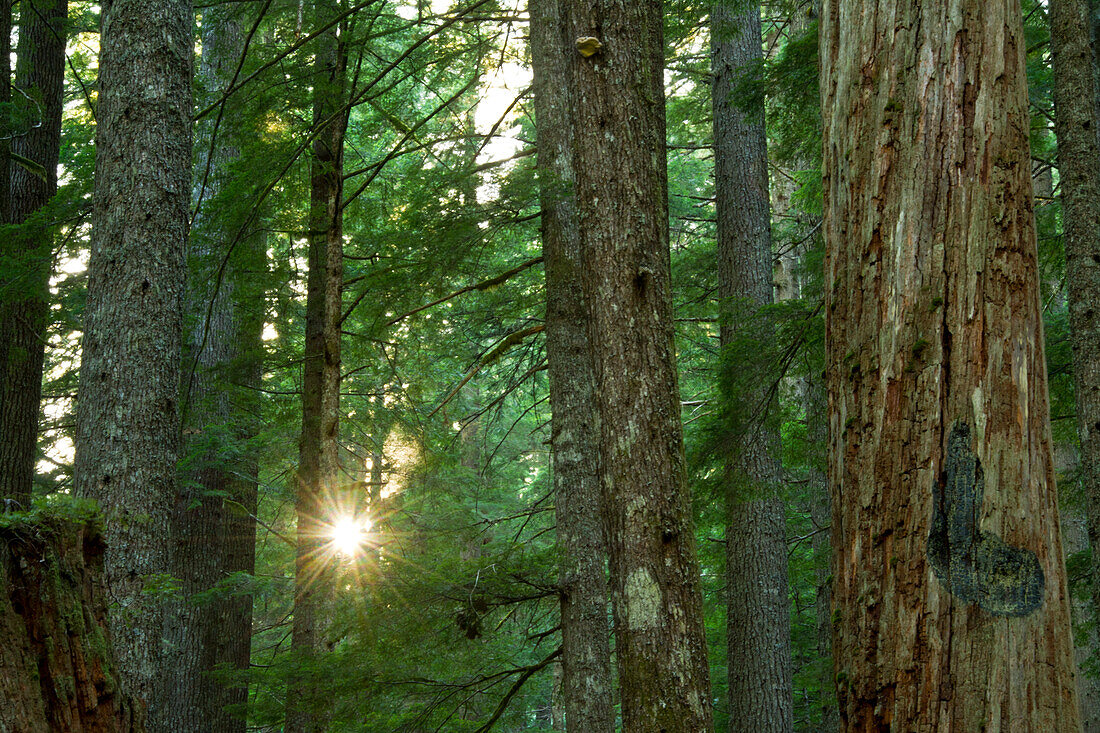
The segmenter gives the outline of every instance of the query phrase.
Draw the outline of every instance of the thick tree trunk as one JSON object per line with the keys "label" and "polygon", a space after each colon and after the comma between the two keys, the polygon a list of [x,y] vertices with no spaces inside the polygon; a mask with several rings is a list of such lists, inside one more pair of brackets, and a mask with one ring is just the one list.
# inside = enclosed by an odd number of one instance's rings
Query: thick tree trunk
{"label": "thick tree trunk", "polygon": [[[298,473],[296,585],[292,640],[292,648],[305,656],[322,651],[326,640],[326,611],[332,591],[332,559],[327,551],[334,512],[338,466],[337,435],[339,411],[340,359],[340,320],[343,273],[342,218],[343,144],[347,117],[343,111],[346,61],[343,48],[334,29],[320,38],[316,58],[313,119],[315,136],[311,172],[309,267],[307,289],[306,340],[303,374],[303,415]],[[306,690],[291,688],[285,731],[289,733],[305,733],[324,729],[323,700],[310,700]]]}
{"label": "thick tree trunk", "polygon": [[120,688],[108,630],[108,599],[103,566],[105,546],[102,531],[92,519],[77,521],[64,516],[42,515],[6,523],[0,533],[0,702],[0,730],[22,733],[45,733],[49,731],[95,731],[99,733],[141,733],[145,710]]}
{"label": "thick tree trunk", "polygon": [[13,499],[24,508],[29,508],[36,461],[42,375],[49,304],[48,285],[53,253],[53,226],[36,215],[56,193],[64,83],[67,0],[27,0],[21,3],[16,87],[38,106],[37,124],[11,140],[11,153],[42,168],[41,175],[31,172],[25,165],[15,164],[10,167],[10,223],[22,226],[0,244],[0,258],[6,271],[0,275],[0,287],[5,291],[0,299],[0,379],[0,497]]}
{"label": "thick tree trunk", "polygon": [[606,573],[606,549],[601,514],[599,473],[599,420],[591,349],[587,331],[589,316],[580,280],[582,267],[572,176],[572,140],[569,110],[569,57],[576,51],[566,33],[562,0],[543,0],[531,3],[531,46],[535,80],[536,129],[539,152],[543,249],[547,296],[546,335],[552,417],[551,436],[557,536],[560,553],[559,579],[561,596],[562,664],[561,695],[567,729],[574,732],[609,733],[614,730]]}
{"label": "thick tree trunk", "polygon": [[622,729],[639,733],[711,730],[712,720],[700,586],[690,499],[686,484],[670,288],[663,68],[662,4],[656,0],[625,3],[618,0],[570,0],[567,4],[572,84],[573,156],[584,297],[590,305],[589,339],[593,346],[601,431],[601,486],[609,555],[615,639],[622,696]]}
{"label": "thick tree trunk", "polygon": [[829,481],[833,494],[835,649],[842,725],[850,731],[901,726],[908,730],[1079,730],[1068,605],[1053,470],[1035,244],[1023,37],[1018,2],[968,0],[949,6],[907,0],[875,13],[854,0],[828,0],[822,18],[826,287],[830,437]]}
{"label": "thick tree trunk", "polygon": [[[185,278],[184,259],[189,215],[192,31],[192,9],[188,0],[115,0],[102,4],[95,193],[82,359],[76,421],[75,493],[99,500],[106,516],[108,585],[114,601],[111,628],[124,686],[145,702],[153,702],[161,675],[162,608],[157,594],[146,592],[168,568],[168,506],[176,491],[179,436],[178,403],[181,342],[181,301]],[[150,709],[150,722],[155,728],[160,711]]]}
{"label": "thick tree trunk", "polygon": [[[248,439],[252,422],[249,383],[258,364],[261,334],[247,314],[245,273],[247,246],[238,246],[232,254],[225,251],[240,225],[223,213],[235,209],[220,198],[239,154],[237,143],[243,131],[232,128],[229,114],[211,149],[212,123],[200,128],[200,163],[196,179],[198,215],[191,240],[185,348],[184,421],[189,470],[173,505],[171,573],[181,582],[182,601],[170,608],[167,618],[163,731],[201,730],[216,733],[244,733],[246,720],[239,716],[248,701],[246,685],[228,685],[210,674],[218,669],[248,670],[251,633],[251,596],[212,591],[236,572],[254,571],[256,468],[254,460],[233,458],[250,454],[240,443]],[[219,95],[229,82],[243,49],[243,37],[236,11],[214,8],[203,12],[201,76],[210,95]],[[218,274],[225,257],[229,257],[223,272]]]}
{"label": "thick tree trunk", "polygon": [[1100,618],[1100,523],[1100,315],[1096,312],[1100,304],[1100,145],[1098,141],[1097,85],[1090,42],[1090,4],[1084,0],[1052,0],[1050,7],[1051,39],[1054,56],[1054,99],[1056,108],[1055,129],[1058,141],[1058,156],[1063,212],[1067,294],[1072,340],[1073,366],[1078,435],[1081,445],[1079,475],[1083,486],[1092,558],[1093,618]]}
{"label": "thick tree trunk", "polygon": [[[793,726],[790,629],[784,504],[778,492],[781,474],[778,430],[766,420],[769,385],[764,379],[749,379],[736,394],[725,395],[726,404],[740,404],[738,415],[728,415],[729,440],[726,473],[726,523],[727,635],[730,731],[791,731]],[[759,337],[774,336],[760,315],[760,308],[773,302],[773,289],[767,149],[762,108],[751,118],[737,97],[737,85],[762,57],[760,4],[737,5],[721,0],[712,7],[711,20],[716,206],[718,230],[718,291],[722,313],[720,343],[724,349],[732,348],[740,328],[748,328]],[[764,376],[762,368],[742,370],[753,376]]]}

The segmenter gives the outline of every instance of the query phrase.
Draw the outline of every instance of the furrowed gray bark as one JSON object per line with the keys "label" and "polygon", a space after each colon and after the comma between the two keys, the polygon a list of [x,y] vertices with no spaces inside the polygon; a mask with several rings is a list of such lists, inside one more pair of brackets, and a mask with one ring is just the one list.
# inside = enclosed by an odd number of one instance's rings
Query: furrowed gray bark
{"label": "furrowed gray bark", "polygon": [[187,0],[113,0],[102,4],[95,191],[82,357],[76,419],[75,494],[98,499],[106,516],[108,584],[114,601],[111,629],[124,685],[150,706],[149,722],[155,729],[160,719],[157,690],[161,680],[162,601],[156,590],[168,566],[169,503],[176,492],[180,430],[178,408],[181,343],[181,303],[185,279],[184,256],[188,233],[191,145],[192,7]]}
{"label": "furrowed gray bark", "polygon": [[[241,444],[254,428],[254,392],[247,388],[258,383],[260,328],[246,278],[250,247],[258,237],[249,237],[231,253],[226,251],[241,225],[227,213],[237,209],[221,196],[240,154],[238,144],[241,134],[234,110],[229,109],[212,145],[213,118],[204,119],[198,131],[194,205],[199,207],[190,243],[184,350],[184,427],[187,470],[171,511],[171,574],[181,582],[182,600],[169,608],[167,619],[163,731],[203,730],[212,733],[244,733],[247,685],[227,685],[211,674],[220,668],[243,671],[248,669],[251,632],[251,597],[240,593],[229,598],[227,590],[211,592],[237,572],[252,573],[254,566],[256,463]],[[202,54],[199,72],[210,95],[219,95],[228,84],[244,48],[239,9],[207,8],[202,16]]]}
{"label": "furrowed gray bark", "polygon": [[589,339],[593,346],[601,431],[601,487],[608,546],[617,662],[621,689],[623,729],[635,732],[695,733],[712,729],[709,681],[691,503],[686,483],[671,304],[665,142],[663,13],[660,1],[570,0],[567,4],[572,84],[573,166],[582,257],[581,280],[586,301],[590,304]]}
{"label": "furrowed gray bark", "polygon": [[1100,315],[1097,311],[1100,306],[1100,152],[1097,103],[1100,93],[1095,73],[1090,34],[1090,4],[1082,0],[1053,0],[1050,4],[1051,39],[1054,68],[1055,132],[1057,137],[1066,266],[1066,291],[1071,331],[1076,414],[1080,451],[1079,477],[1082,483],[1092,561],[1091,576],[1093,593],[1091,613],[1093,619],[1100,618],[1100,449]]}
{"label": "furrowed gray bark", "polygon": [[543,250],[547,292],[546,343],[550,378],[552,460],[558,545],[561,551],[559,577],[561,597],[562,671],[560,688],[567,730],[611,733],[614,727],[608,615],[609,603],[605,571],[606,552],[601,513],[599,474],[599,419],[591,349],[587,331],[589,315],[581,283],[582,256],[573,195],[571,119],[569,113],[569,57],[576,52],[565,32],[563,1],[547,0],[531,3],[531,48],[535,79],[536,128],[539,151]]}
{"label": "furrowed gray bark", "polygon": [[56,192],[63,103],[67,0],[26,0],[20,3],[20,20],[15,85],[25,103],[35,107],[34,127],[16,131],[10,142],[10,152],[41,169],[33,172],[24,164],[11,164],[9,183],[9,222],[21,226],[0,244],[0,260],[5,264],[0,276],[0,388],[0,498],[13,499],[20,508],[29,509],[36,462],[42,376],[49,308],[49,278],[53,256],[53,227],[41,212]]}
{"label": "furrowed gray bark", "polygon": [[[727,635],[730,731],[791,731],[793,724],[785,506],[778,492],[781,479],[778,430],[766,420],[769,384],[761,379],[753,379],[735,394],[726,395],[726,402],[742,404],[739,416],[729,415],[726,472],[726,567]],[[738,85],[762,58],[760,5],[722,0],[713,6],[711,16],[714,139],[718,237],[718,291],[722,316],[720,344],[729,350],[740,328],[749,328],[761,338],[775,338],[759,310],[773,301],[771,233],[767,167],[768,158],[762,109],[746,110],[737,96]],[[761,369],[749,369],[751,374],[763,374]]]}

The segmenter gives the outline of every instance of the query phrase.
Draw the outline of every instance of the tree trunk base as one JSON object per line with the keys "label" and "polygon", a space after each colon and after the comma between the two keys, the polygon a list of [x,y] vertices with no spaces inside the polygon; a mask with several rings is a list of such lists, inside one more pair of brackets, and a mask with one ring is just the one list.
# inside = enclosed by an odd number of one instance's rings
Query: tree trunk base
{"label": "tree trunk base", "polygon": [[103,560],[105,545],[101,527],[88,515],[77,517],[53,509],[14,514],[0,514],[0,701],[0,731],[35,733],[42,731],[62,731],[108,733],[141,733],[144,729],[144,708],[120,690],[108,628]]}

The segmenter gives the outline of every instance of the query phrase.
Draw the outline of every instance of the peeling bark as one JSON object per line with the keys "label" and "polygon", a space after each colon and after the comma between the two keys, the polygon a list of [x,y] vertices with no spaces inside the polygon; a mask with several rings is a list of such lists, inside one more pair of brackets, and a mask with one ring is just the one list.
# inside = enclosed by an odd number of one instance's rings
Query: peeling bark
{"label": "peeling bark", "polygon": [[36,512],[32,515],[8,515],[0,525],[0,701],[0,730],[30,733],[61,731],[108,733],[142,733],[145,710],[121,689],[108,631],[107,594],[104,573],[104,536],[95,522]]}
{"label": "peeling bark", "polygon": [[1079,730],[1068,604],[1054,480],[1036,254],[1022,27],[1019,2],[966,0],[951,6],[911,1],[873,7],[850,0],[824,2],[821,30],[824,169],[830,461],[835,564],[834,637],[842,727],[850,731],[902,726],[909,730]]}

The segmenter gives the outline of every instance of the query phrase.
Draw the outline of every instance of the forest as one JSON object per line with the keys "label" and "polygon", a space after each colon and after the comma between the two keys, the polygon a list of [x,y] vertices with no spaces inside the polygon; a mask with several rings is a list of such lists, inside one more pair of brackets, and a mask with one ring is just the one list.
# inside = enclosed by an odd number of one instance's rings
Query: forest
{"label": "forest", "polygon": [[1100,5],[1082,0],[205,0],[0,0],[0,733],[503,732],[636,733],[910,731],[1100,731],[1100,470]]}

